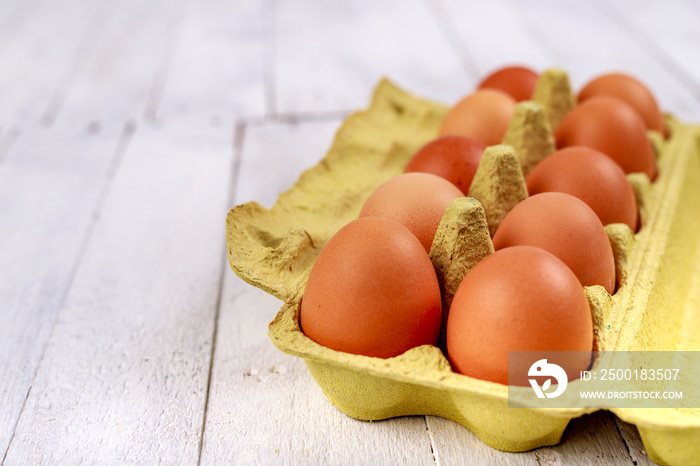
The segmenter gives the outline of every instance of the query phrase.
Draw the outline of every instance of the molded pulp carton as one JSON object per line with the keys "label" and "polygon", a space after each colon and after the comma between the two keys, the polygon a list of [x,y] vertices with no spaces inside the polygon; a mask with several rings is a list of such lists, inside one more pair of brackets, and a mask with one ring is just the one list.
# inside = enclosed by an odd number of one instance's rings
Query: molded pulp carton
{"label": "molded pulp carton", "polygon": [[[327,397],[343,412],[356,419],[375,420],[406,415],[436,415],[454,420],[468,428],[494,449],[517,452],[558,443],[570,419],[601,409],[593,399],[588,408],[508,408],[508,387],[455,373],[439,347],[421,346],[392,359],[381,359],[337,352],[315,343],[301,332],[298,319],[301,299],[310,268],[326,241],[340,228],[357,217],[365,199],[379,184],[400,173],[416,150],[435,137],[447,107],[406,94],[384,79],[378,86],[368,110],[350,115],[339,130],[328,154],[317,165],[303,173],[295,186],[281,196],[269,211],[253,201],[233,208],[227,218],[227,243],[231,267],[241,278],[281,299],[285,303],[269,326],[269,335],[273,343],[283,352],[301,357]],[[594,319],[595,349],[629,351],[700,351],[700,172],[699,129],[667,117],[671,135],[666,141],[659,134],[649,134],[657,153],[658,178],[651,184],[644,174],[629,175],[640,204],[641,227],[636,234],[620,223],[606,227],[616,258],[618,289],[612,297],[601,287],[586,287]],[[482,232],[487,220],[491,230],[519,198],[515,193],[522,189],[522,172],[508,174],[508,162],[514,155],[509,146],[489,147],[481,164],[491,164],[492,173],[470,200],[446,215],[436,238],[454,228],[473,228],[458,246],[464,263],[472,264],[489,252],[490,238]],[[692,464],[700,457],[700,409],[610,409],[620,418],[637,426],[650,458],[659,463]],[[553,151],[551,126],[535,121],[543,114],[553,124],[574,105],[565,74],[544,73],[534,97],[540,104],[520,104],[505,140],[513,147],[523,170],[528,171],[535,162],[527,152],[538,153]],[[431,259],[449,256],[450,245],[443,240],[441,252],[434,242]],[[436,263],[444,294],[450,292],[449,270],[442,274]]]}

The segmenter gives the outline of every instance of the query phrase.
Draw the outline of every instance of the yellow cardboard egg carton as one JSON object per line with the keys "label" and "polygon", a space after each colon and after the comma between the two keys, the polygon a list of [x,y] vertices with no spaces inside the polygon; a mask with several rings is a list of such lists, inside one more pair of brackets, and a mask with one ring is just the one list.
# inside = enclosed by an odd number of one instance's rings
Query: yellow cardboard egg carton
{"label": "yellow cardboard egg carton", "polygon": [[[394,358],[382,359],[338,352],[315,343],[301,332],[299,325],[300,302],[310,269],[325,243],[338,229],[357,217],[366,198],[381,183],[402,172],[409,159],[422,145],[435,137],[447,107],[415,97],[382,80],[378,86],[368,110],[352,114],[341,126],[327,155],[320,163],[303,173],[297,183],[268,210],[254,202],[234,207],[227,216],[227,240],[230,265],[242,279],[278,297],[285,303],[269,327],[269,337],[280,350],[302,358],[324,393],[341,411],[356,419],[375,420],[406,415],[435,415],[454,420],[472,430],[484,442],[497,449],[516,452],[558,443],[570,419],[601,409],[596,405],[584,408],[508,408],[508,387],[455,373],[439,347],[421,346]],[[666,118],[672,135],[667,141],[658,134],[649,134],[656,150],[659,175],[653,184],[642,174],[629,175],[640,205],[641,228],[636,234],[620,223],[606,226],[616,259],[618,290],[612,297],[600,286],[586,288],[594,319],[595,349],[627,351],[700,351],[700,171],[699,128]],[[507,211],[527,196],[522,175],[555,149],[551,129],[575,104],[564,72],[550,69],[541,78],[532,100],[518,105],[503,145],[487,148],[467,199],[458,199],[449,206],[430,251],[438,275],[446,310],[460,280],[476,262],[494,250],[489,238]],[[637,426],[650,458],[658,463],[693,464],[700,458],[700,409],[613,409],[618,417]]]}

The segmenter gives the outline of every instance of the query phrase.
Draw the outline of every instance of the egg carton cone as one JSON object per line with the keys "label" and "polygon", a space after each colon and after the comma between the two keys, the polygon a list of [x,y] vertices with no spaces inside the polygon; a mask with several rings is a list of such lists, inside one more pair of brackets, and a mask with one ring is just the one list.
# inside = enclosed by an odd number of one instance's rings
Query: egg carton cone
{"label": "egg carton cone", "polygon": [[[436,136],[448,107],[408,94],[385,79],[378,84],[369,109],[350,115],[339,129],[325,159],[306,171],[269,211],[254,201],[234,207],[227,215],[226,230],[229,262],[236,275],[282,300],[284,305],[269,326],[269,338],[281,351],[304,359],[309,371],[330,401],[351,418],[377,420],[407,415],[436,415],[456,421],[474,432],[485,443],[499,450],[518,452],[558,443],[570,420],[603,408],[597,405],[584,408],[510,408],[507,386],[454,373],[444,354],[444,323],[439,345],[416,347],[394,358],[382,359],[340,352],[321,346],[304,335],[299,326],[300,303],[311,267],[324,245],[338,229],[357,218],[365,200],[378,185],[401,173],[414,152]],[[600,286],[585,287],[594,322],[594,349],[604,351],[699,351],[700,347],[700,153],[698,146],[699,127],[684,124],[667,115],[670,138],[650,131],[660,175],[651,183],[645,174],[628,174],[639,204],[641,225],[636,233],[623,223],[606,226],[616,262],[617,291],[612,296]],[[523,178],[542,158],[555,150],[552,129],[576,104],[565,71],[554,69],[543,72],[531,101],[519,103],[502,144],[486,149],[468,196],[453,201],[442,220],[430,252],[440,283],[444,307],[447,311],[457,286],[474,264],[494,251],[490,238],[507,212],[528,195]],[[611,409],[619,418],[637,426],[650,459],[660,464],[697,464],[700,453],[700,409]]]}

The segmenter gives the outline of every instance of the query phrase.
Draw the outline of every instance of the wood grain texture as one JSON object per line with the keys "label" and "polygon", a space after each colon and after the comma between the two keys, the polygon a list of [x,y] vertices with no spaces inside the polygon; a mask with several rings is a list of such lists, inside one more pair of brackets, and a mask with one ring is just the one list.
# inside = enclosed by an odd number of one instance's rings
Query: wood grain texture
{"label": "wood grain texture", "polygon": [[18,123],[27,122],[32,123],[40,120],[50,106],[53,98],[72,76],[76,68],[84,58],[84,54],[94,39],[116,2],[107,2],[83,0],[68,0],[64,2],[56,2],[49,0],[40,0],[32,9],[41,13],[32,15],[4,38],[0,35],[0,77],[0,124]]}
{"label": "wood grain texture", "polygon": [[231,161],[231,128],[202,126],[190,121],[174,121],[159,127],[140,127],[125,156],[69,292],[60,313],[6,458],[6,464],[75,462],[126,463],[143,462],[194,463],[198,456],[211,349],[214,318],[224,248],[222,234],[229,169]]}
{"label": "wood grain texture", "polygon": [[637,428],[633,425],[625,422],[615,417],[615,422],[618,429],[628,451],[630,456],[636,465],[641,465],[646,466],[655,464],[649,459]]}
{"label": "wood grain texture", "polygon": [[525,465],[548,464],[548,465],[591,464],[620,465],[633,463],[623,443],[619,439],[613,416],[606,412],[597,412],[595,414],[572,420],[565,432],[560,444],[550,447],[544,447],[529,452],[519,453],[501,452],[485,446],[476,436],[467,429],[454,422],[436,417],[427,417],[430,434],[433,439],[437,464],[472,464],[477,465],[500,464]]}
{"label": "wood grain texture", "polygon": [[173,38],[179,29],[186,1],[138,0],[119,1],[104,24],[104,28],[85,53],[84,63],[75,70],[73,79],[55,94],[45,116],[51,120],[56,118],[93,121],[97,123],[104,120],[127,119],[136,121],[145,115],[148,104],[162,92],[156,79],[167,65],[167,58],[175,46]]}
{"label": "wood grain texture", "polygon": [[[603,8],[592,2],[565,3],[536,0],[525,5],[512,0],[508,0],[512,8],[520,14],[531,33],[557,54],[558,65],[566,69],[570,76],[575,91],[595,76],[609,71],[623,71],[638,77],[652,89],[663,110],[672,112],[684,118],[697,118],[700,113],[700,105],[693,91],[687,88],[681,79],[659,61],[653,53],[633,36]],[[634,15],[634,9],[630,9],[628,14]]]}
{"label": "wood grain texture", "polygon": [[102,193],[107,188],[110,169],[118,155],[121,127],[104,128],[101,133],[91,133],[88,128],[58,125],[53,128],[35,127],[27,128],[8,150],[0,165],[0,268],[4,276],[0,283],[0,393],[0,456],[5,454],[44,348],[73,277],[84,243],[88,239],[94,216],[98,215]]}
{"label": "wood grain texture", "polygon": [[222,119],[228,123],[239,116],[263,116],[266,110],[266,76],[269,60],[266,56],[269,38],[268,27],[270,19],[265,17],[263,8],[266,2],[254,0],[244,0],[233,2],[225,0],[203,0],[190,2],[185,12],[181,29],[174,39],[176,44],[168,73],[164,78],[162,100],[153,102],[149,112],[154,116],[165,118],[192,113],[205,114],[216,120]]}
{"label": "wood grain texture", "polygon": [[300,360],[277,351],[264,333],[281,303],[235,277],[227,265],[224,244],[225,213],[233,204],[256,200],[268,206],[327,151],[336,128],[349,112],[367,107],[372,89],[384,74],[412,93],[450,103],[470,92],[483,75],[504,64],[523,63],[538,69],[556,65],[568,70],[576,89],[596,74],[616,69],[636,74],[655,91],[663,108],[689,121],[700,121],[697,25],[700,9],[692,0],[561,2],[551,0],[470,2],[421,0],[373,2],[249,0],[100,0],[0,0],[0,400],[0,462],[7,464],[221,463],[230,464],[650,464],[636,429],[604,412],[572,421],[560,445],[519,454],[496,452],[457,423],[434,417],[410,417],[370,423],[353,420],[332,407]]}
{"label": "wood grain texture", "polygon": [[469,91],[469,78],[450,44],[424,3],[418,0],[379,2],[365,0],[358,2],[321,2],[305,0],[297,2],[277,2],[273,12],[274,28],[274,82],[275,110],[278,114],[346,111],[355,109],[366,101],[381,75],[386,75],[407,90],[438,101],[453,102]]}

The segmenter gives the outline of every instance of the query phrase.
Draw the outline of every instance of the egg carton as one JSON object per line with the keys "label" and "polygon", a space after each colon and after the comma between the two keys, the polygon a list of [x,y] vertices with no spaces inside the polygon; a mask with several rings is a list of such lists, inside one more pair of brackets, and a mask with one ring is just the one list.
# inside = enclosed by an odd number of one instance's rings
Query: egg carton
{"label": "egg carton", "polygon": [[[382,359],[340,352],[321,346],[304,335],[299,326],[300,303],[311,267],[326,242],[340,228],[357,217],[366,198],[381,183],[402,172],[411,155],[436,136],[447,107],[406,93],[384,78],[377,86],[369,109],[350,115],[339,129],[327,156],[303,175],[269,210],[254,201],[232,208],[227,217],[227,244],[231,268],[245,281],[281,299],[285,303],[269,326],[269,338],[283,352],[303,358],[309,371],[331,402],[347,415],[362,420],[377,420],[407,415],[436,415],[456,421],[474,432],[485,443],[499,450],[519,452],[558,443],[570,419],[602,409],[598,404],[583,408],[508,408],[508,386],[454,373],[444,354],[444,322],[439,347],[428,345],[414,348],[397,357]],[[585,287],[594,321],[594,349],[605,351],[700,351],[700,151],[698,144],[700,128],[681,123],[667,114],[669,139],[650,131],[660,173],[652,184],[644,174],[629,174],[640,208],[640,229],[635,233],[622,223],[605,227],[613,247],[617,273],[617,291],[611,296],[601,286]],[[489,236],[511,207],[528,195],[522,177],[545,155],[555,150],[552,129],[575,104],[566,74],[560,70],[547,70],[540,78],[532,101],[518,104],[502,145],[489,147],[484,154],[468,197],[452,202],[441,223],[431,250],[446,306],[464,274],[479,260],[494,250]],[[650,459],[659,463],[692,464],[700,457],[700,409],[650,409],[610,408],[621,419],[637,426]]]}

